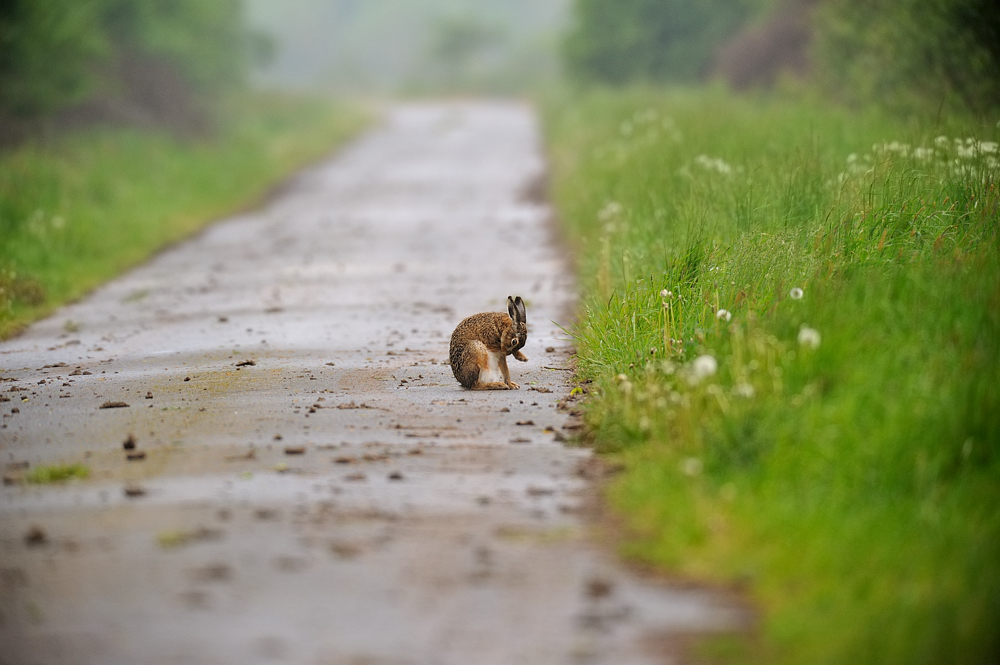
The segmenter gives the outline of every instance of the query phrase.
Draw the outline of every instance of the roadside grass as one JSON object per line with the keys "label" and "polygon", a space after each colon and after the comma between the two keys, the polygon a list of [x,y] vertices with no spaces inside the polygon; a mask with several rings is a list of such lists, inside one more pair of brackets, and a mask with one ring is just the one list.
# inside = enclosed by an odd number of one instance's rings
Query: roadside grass
{"label": "roadside grass", "polygon": [[7,338],[60,305],[78,298],[103,282],[148,258],[152,253],[195,232],[212,221],[261,200],[271,187],[300,167],[323,156],[365,126],[370,117],[361,108],[314,99],[258,95],[247,99],[213,139],[180,139],[166,134],[118,129],[93,130],[70,135],[46,145],[27,145],[0,155],[0,339]]}
{"label": "roadside grass", "polygon": [[925,124],[843,112],[808,101],[734,98],[720,91],[646,91],[592,91],[550,100],[544,110],[556,207],[577,254],[583,297],[577,335],[579,378],[590,382],[586,419],[598,450],[624,463],[626,471],[607,487],[607,499],[628,525],[623,553],[673,573],[745,588],[762,612],[761,633],[738,650],[720,649],[732,663],[985,663],[1000,660],[1000,297],[1000,158],[997,125],[953,118]]}

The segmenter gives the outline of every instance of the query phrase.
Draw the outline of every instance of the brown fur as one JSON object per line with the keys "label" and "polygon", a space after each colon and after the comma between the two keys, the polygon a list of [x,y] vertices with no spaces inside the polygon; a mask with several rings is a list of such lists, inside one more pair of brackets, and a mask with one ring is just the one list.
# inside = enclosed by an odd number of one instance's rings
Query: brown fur
{"label": "brown fur", "polygon": [[[512,355],[520,361],[528,360],[520,351],[526,342],[527,330],[523,301],[508,297],[508,313],[481,313],[468,317],[457,326],[451,337],[449,360],[455,377],[465,388],[475,390],[495,390],[518,389],[519,385],[511,381],[505,356]],[[481,373],[490,368],[490,353],[496,358],[496,365],[504,381],[480,381]]]}

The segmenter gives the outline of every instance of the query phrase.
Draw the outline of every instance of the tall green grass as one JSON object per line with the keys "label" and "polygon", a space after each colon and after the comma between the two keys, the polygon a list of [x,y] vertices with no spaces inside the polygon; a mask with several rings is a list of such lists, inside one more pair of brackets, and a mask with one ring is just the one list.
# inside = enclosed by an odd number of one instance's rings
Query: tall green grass
{"label": "tall green grass", "polygon": [[326,101],[262,96],[248,99],[240,111],[234,111],[216,137],[186,141],[166,134],[117,129],[94,130],[70,135],[51,143],[28,145],[0,155],[0,338],[8,337],[24,325],[143,260],[163,246],[187,236],[216,218],[259,200],[269,188],[301,166],[322,156],[364,126],[368,117],[360,108],[332,104]]}
{"label": "tall green grass", "polygon": [[584,299],[577,335],[580,378],[593,381],[586,417],[597,449],[624,462],[627,470],[608,487],[608,500],[630,525],[624,553],[690,577],[743,586],[762,611],[762,633],[737,656],[744,663],[992,663],[1000,659],[1000,282],[1000,158],[997,125],[954,119],[925,124],[843,113],[808,102],[736,99],[719,92],[640,92],[590,92],[548,103],[545,117],[558,211],[578,252]]}

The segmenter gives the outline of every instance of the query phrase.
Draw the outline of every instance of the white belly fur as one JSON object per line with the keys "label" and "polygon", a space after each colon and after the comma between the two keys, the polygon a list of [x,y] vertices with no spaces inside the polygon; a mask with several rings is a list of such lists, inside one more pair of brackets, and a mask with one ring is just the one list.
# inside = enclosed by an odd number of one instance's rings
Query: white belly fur
{"label": "white belly fur", "polygon": [[504,382],[504,378],[501,372],[499,364],[500,352],[496,352],[486,351],[487,361],[487,366],[480,370],[479,379],[481,383],[487,383]]}

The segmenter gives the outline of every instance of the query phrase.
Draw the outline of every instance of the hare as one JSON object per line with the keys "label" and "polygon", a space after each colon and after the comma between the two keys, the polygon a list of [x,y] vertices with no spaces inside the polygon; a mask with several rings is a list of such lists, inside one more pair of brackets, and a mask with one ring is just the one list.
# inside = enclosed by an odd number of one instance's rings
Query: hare
{"label": "hare", "polygon": [[506,360],[506,355],[513,355],[518,361],[526,362],[527,358],[519,351],[526,344],[527,328],[525,306],[520,296],[514,298],[509,296],[507,300],[508,314],[487,312],[473,315],[462,321],[456,328],[451,337],[449,358],[453,373],[461,385],[470,390],[499,390],[518,389],[519,385],[511,381]]}

